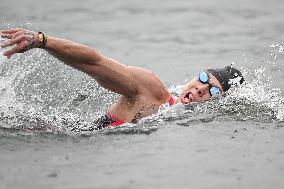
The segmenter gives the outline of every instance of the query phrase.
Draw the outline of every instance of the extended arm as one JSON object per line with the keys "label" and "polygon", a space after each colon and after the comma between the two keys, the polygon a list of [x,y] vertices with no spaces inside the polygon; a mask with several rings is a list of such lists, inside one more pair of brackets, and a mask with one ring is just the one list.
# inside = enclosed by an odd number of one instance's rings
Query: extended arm
{"label": "extended arm", "polygon": [[46,45],[46,49],[54,56],[66,64],[71,66],[88,74],[95,78],[99,84],[105,88],[117,93],[127,96],[133,96],[137,95],[138,91],[138,86],[136,82],[133,78],[133,75],[135,71],[135,68],[126,66],[115,61],[100,54],[93,49],[84,45],[72,42],[67,40],[49,37]]}
{"label": "extended arm", "polygon": [[[83,45],[66,40],[52,37],[48,37],[45,49],[51,54],[66,64],[71,66],[88,74],[95,78],[99,84],[105,88],[117,93],[130,97],[135,97],[141,90],[141,83],[136,75],[143,74],[148,74],[148,72],[134,67],[126,66],[115,61],[100,54],[93,49],[84,45]],[[1,36],[8,39],[0,47],[7,47],[15,44],[17,45],[3,54],[9,58],[16,53],[21,53],[33,48],[39,47],[40,43],[38,33],[31,32],[23,29],[12,29],[8,30],[1,30]]]}

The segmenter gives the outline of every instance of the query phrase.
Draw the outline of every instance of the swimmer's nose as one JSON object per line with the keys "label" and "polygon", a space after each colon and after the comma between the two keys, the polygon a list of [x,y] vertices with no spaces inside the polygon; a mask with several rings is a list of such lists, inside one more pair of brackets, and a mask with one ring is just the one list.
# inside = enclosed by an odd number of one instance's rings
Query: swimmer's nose
{"label": "swimmer's nose", "polygon": [[205,85],[196,86],[196,92],[199,97],[203,97],[205,95],[209,92],[209,85],[207,84],[203,84]]}

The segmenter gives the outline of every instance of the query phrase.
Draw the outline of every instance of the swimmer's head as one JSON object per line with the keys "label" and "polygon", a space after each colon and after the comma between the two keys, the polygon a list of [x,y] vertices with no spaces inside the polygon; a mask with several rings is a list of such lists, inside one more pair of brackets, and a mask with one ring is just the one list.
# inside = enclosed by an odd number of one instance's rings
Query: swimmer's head
{"label": "swimmer's head", "polygon": [[197,76],[187,83],[183,89],[183,90],[178,99],[178,102],[180,102],[184,104],[188,104],[192,102],[201,102],[205,101],[209,99],[213,96],[217,95],[220,93],[227,91],[233,86],[242,84],[244,81],[244,79],[240,71],[230,66],[226,66],[225,68],[217,69],[208,69],[205,71],[200,72]]}

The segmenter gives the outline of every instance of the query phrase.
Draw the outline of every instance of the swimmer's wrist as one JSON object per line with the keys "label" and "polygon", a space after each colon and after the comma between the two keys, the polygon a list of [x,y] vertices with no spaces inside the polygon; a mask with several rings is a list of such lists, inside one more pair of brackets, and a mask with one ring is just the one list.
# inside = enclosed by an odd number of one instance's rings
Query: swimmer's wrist
{"label": "swimmer's wrist", "polygon": [[37,32],[34,36],[34,46],[32,47],[37,48],[41,48],[45,49],[46,47],[47,42],[48,38],[48,37],[45,33],[41,32]]}
{"label": "swimmer's wrist", "polygon": [[33,48],[38,48],[39,46],[39,34],[36,32],[34,35],[34,40],[33,38],[34,42]]}

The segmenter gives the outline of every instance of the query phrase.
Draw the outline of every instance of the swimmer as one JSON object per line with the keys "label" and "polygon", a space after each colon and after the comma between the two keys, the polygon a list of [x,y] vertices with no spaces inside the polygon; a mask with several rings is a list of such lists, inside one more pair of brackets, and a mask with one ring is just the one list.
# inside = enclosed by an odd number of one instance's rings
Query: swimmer
{"label": "swimmer", "polygon": [[14,29],[0,30],[1,37],[7,39],[1,43],[1,48],[13,46],[10,50],[6,51],[2,54],[8,58],[17,53],[23,53],[34,48],[39,48],[43,49],[64,63],[93,77],[98,83],[102,87],[120,95],[119,99],[109,107],[105,115],[95,121],[98,130],[108,126],[117,126],[126,122],[135,123],[142,118],[156,113],[161,105],[167,103],[173,105],[177,103],[188,104],[195,102],[203,102],[208,100],[212,97],[228,90],[233,85],[237,83],[240,84],[245,81],[240,71],[230,66],[219,69],[209,69],[201,71],[197,75],[185,85],[179,97],[174,99],[169,92],[163,85],[159,78],[151,72],[142,68],[124,65],[99,53],[95,50],[87,46],[63,39],[48,36],[42,32],[34,32],[19,28]]}

